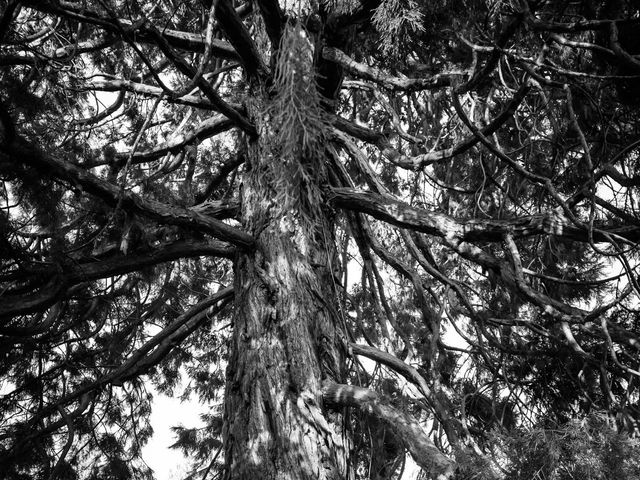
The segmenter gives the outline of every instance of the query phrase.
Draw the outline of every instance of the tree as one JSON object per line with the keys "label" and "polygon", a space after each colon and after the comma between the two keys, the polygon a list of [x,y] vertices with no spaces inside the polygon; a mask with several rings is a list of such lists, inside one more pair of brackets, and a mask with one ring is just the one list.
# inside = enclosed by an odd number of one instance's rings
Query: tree
{"label": "tree", "polygon": [[[269,479],[401,478],[406,450],[429,478],[522,478],[535,470],[560,479],[565,465],[585,458],[570,448],[586,445],[607,461],[597,474],[632,478],[638,469],[628,456],[639,447],[630,437],[639,431],[638,192],[640,73],[640,8],[624,0],[602,2],[353,0],[319,2],[97,0],[2,1],[1,42],[0,174],[3,178],[0,249],[0,462],[3,478],[153,478],[139,451],[151,435],[149,382],[169,395],[180,385],[211,407],[204,430],[177,428],[177,445],[194,455],[192,478]],[[589,420],[593,435],[578,436],[573,426]],[[551,439],[545,449],[527,448],[533,437]],[[538,470],[541,450],[552,460]]]}

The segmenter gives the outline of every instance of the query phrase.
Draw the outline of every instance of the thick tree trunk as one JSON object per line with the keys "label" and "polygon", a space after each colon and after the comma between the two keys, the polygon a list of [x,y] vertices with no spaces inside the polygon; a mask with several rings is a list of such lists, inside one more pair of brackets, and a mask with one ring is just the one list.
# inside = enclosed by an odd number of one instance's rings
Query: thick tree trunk
{"label": "thick tree trunk", "polygon": [[225,446],[227,479],[322,479],[333,480],[349,478],[347,438],[339,417],[326,412],[322,405],[322,381],[329,378],[340,379],[344,377],[344,342],[340,341],[335,284],[332,275],[334,256],[333,235],[327,213],[307,212],[318,229],[313,232],[301,228],[295,214],[277,215],[278,209],[272,162],[283,161],[273,154],[265,127],[259,139],[249,145],[247,172],[243,187],[242,213],[244,226],[256,239],[256,250],[239,254],[235,267],[236,308],[229,365],[227,372]]}

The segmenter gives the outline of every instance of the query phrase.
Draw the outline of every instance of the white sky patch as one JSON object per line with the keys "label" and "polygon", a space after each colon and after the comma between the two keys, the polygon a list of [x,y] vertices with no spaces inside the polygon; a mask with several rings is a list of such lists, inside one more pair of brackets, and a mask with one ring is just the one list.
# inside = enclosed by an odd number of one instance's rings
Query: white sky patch
{"label": "white sky patch", "polygon": [[154,433],[148,444],[142,450],[142,456],[144,460],[154,471],[157,480],[180,480],[186,477],[188,473],[189,461],[179,449],[171,449],[170,445],[174,444],[176,440],[175,433],[171,430],[172,426],[182,425],[190,428],[204,426],[199,416],[206,408],[194,400],[182,402],[180,399],[167,396],[154,391],[154,396],[150,420]]}

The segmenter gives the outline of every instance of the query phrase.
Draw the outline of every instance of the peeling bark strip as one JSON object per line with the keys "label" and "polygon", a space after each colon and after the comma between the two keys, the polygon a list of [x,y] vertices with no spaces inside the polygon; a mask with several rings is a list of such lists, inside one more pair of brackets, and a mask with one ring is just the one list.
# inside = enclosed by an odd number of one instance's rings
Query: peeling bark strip
{"label": "peeling bark strip", "polygon": [[429,438],[415,419],[409,415],[393,407],[385,397],[369,389],[356,386],[339,384],[332,382],[325,382],[322,390],[324,403],[330,406],[350,406],[355,407],[381,421],[394,432],[411,454],[414,460],[427,474],[431,478],[442,480],[452,479],[454,474],[455,466],[454,462],[441,453]]}

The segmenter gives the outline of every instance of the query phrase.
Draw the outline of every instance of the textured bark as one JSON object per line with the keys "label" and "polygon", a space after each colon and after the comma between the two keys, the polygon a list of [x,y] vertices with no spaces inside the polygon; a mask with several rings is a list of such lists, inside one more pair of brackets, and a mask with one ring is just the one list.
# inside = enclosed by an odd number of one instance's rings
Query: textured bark
{"label": "textured bark", "polygon": [[455,464],[439,450],[429,438],[416,420],[411,416],[393,407],[387,398],[369,389],[351,385],[342,385],[331,382],[326,382],[323,386],[324,400],[327,404],[338,406],[350,406],[355,407],[385,424],[400,440],[411,454],[414,460],[427,474],[431,478],[438,480],[448,480],[454,477]]}
{"label": "textured bark", "polygon": [[336,295],[332,274],[333,244],[329,220],[324,213],[316,212],[313,221],[319,229],[311,234],[300,228],[292,213],[279,218],[272,213],[277,210],[271,162],[282,161],[270,152],[267,129],[263,127],[259,139],[249,145],[243,194],[242,216],[245,229],[256,237],[256,249],[239,254],[235,266],[236,309],[228,371],[225,410],[225,456],[228,479],[320,479],[335,480],[349,478],[345,437],[339,418],[326,415],[322,408],[321,387],[323,379],[342,379],[345,350],[338,334],[338,315],[334,307]]}
{"label": "textured bark", "polygon": [[[64,293],[70,288],[81,283],[111,276],[124,274],[150,266],[180,258],[187,258],[208,255],[229,258],[234,255],[235,249],[229,245],[221,242],[194,242],[180,241],[163,245],[159,248],[134,253],[130,255],[117,254],[100,261],[81,263],[69,266],[48,266],[25,273],[20,272],[20,279],[25,281],[21,286],[21,292],[14,294],[11,290],[5,291],[0,308],[0,319],[6,319],[34,312],[51,305],[62,298]],[[33,289],[28,288],[29,283],[33,283]]]}
{"label": "textured bark", "polygon": [[253,238],[249,235],[220,221],[202,214],[192,209],[167,204],[152,200],[148,200],[129,191],[124,191],[117,186],[104,180],[80,167],[65,160],[49,155],[35,147],[25,140],[20,138],[5,147],[4,151],[10,160],[17,159],[40,172],[48,174],[70,183],[112,206],[118,205],[127,212],[142,216],[161,223],[175,225],[190,229],[204,231],[222,240],[228,241],[242,248],[253,248]]}
{"label": "textured bark", "polygon": [[[569,219],[554,211],[543,214],[516,217],[509,219],[460,219],[444,214],[414,207],[389,196],[348,188],[333,188],[331,201],[337,207],[368,214],[378,219],[403,228],[423,232],[437,237],[456,238],[466,242],[501,242],[508,233],[515,238],[527,237],[535,235],[552,234],[559,237],[580,242],[589,242],[588,230],[571,225]],[[634,242],[640,238],[640,227],[633,225],[620,226],[610,221],[603,221],[594,223],[593,240],[597,242],[611,242],[610,234]]]}

